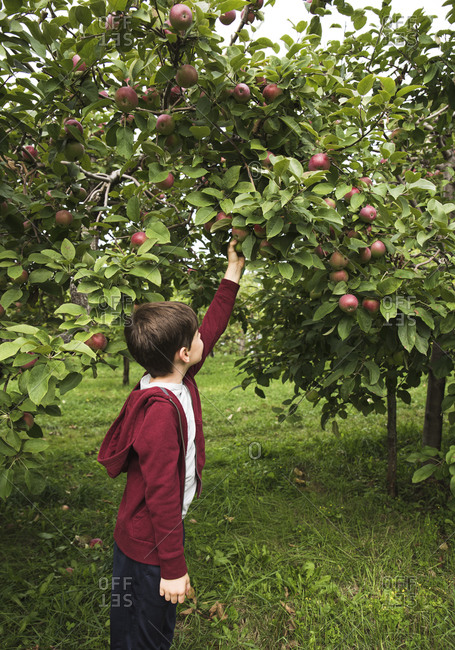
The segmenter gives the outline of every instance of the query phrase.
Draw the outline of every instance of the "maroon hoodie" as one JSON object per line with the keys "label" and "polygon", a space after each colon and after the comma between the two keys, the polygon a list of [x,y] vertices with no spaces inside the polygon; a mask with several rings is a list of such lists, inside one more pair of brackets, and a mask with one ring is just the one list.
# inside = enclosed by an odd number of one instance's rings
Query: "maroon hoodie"
{"label": "maroon hoodie", "polygon": [[[118,416],[108,431],[99,451],[98,461],[105,466],[110,477],[114,478],[122,472],[127,472],[127,482],[119,509],[114,535],[115,541],[124,554],[141,563],[159,565],[163,579],[178,579],[187,573],[183,544],[182,513],[185,477],[185,459],[187,444],[187,421],[182,405],[174,394],[158,387],[141,390],[139,382],[129,395]],[[205,460],[205,449],[200,398],[194,377],[228,324],[239,286],[234,282],[223,278],[199,329],[204,345],[203,356],[200,362],[189,369],[183,380],[191,394],[196,426],[195,442],[196,452],[197,498],[202,490],[201,475]]]}

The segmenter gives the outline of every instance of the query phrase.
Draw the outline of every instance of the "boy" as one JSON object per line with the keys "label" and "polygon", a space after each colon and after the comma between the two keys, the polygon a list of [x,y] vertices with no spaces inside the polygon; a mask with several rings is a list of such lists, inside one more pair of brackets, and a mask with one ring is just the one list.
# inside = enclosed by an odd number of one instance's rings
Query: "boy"
{"label": "boy", "polygon": [[133,312],[130,323],[125,327],[125,336],[131,355],[145,368],[146,373],[132,391],[103,441],[98,457],[112,478],[126,470],[127,482],[119,510],[114,535],[114,559],[111,601],[111,650],[167,650],[171,645],[175,627],[177,602],[183,602],[191,587],[184,555],[184,536],[183,519],[194,495],[201,493],[201,474],[205,459],[200,398],[194,377],[228,324],[238,289],[244,261],[235,251],[236,240],[232,240],[228,249],[228,268],[199,329],[195,313],[189,306],[176,302],[149,303],[141,305]]}

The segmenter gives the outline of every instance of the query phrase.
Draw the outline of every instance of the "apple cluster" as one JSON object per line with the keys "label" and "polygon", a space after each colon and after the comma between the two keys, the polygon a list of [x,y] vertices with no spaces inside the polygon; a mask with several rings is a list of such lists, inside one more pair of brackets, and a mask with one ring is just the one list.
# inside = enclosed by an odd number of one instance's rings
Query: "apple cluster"
{"label": "apple cluster", "polygon": [[[328,259],[328,264],[331,270],[329,274],[330,281],[336,284],[340,282],[348,283],[349,275],[347,268],[350,264],[350,259],[338,250],[335,250]],[[386,247],[383,241],[376,239],[370,245],[360,249],[356,255],[356,263],[367,264],[372,259],[382,258],[386,253]],[[367,223],[366,234],[370,235],[372,224],[377,219],[377,209],[370,205],[366,205],[360,210],[358,216],[360,222]],[[339,298],[339,308],[346,313],[352,313],[359,307],[359,299],[351,293],[346,293]],[[309,171],[326,170],[330,169],[330,160],[326,153],[313,155],[309,162]],[[376,314],[380,308],[380,302],[373,298],[362,298],[362,306],[371,314]],[[352,197],[361,191],[357,186],[353,188],[342,197],[349,204]],[[345,235],[348,239],[355,238],[359,239],[363,236],[354,229],[345,229]],[[319,244],[314,250],[315,254],[321,259],[327,258],[327,252]],[[336,210],[336,202],[328,196],[325,201],[329,207]],[[371,178],[363,177],[358,180],[368,187],[372,184]],[[331,237],[335,239],[335,231],[330,227]]]}

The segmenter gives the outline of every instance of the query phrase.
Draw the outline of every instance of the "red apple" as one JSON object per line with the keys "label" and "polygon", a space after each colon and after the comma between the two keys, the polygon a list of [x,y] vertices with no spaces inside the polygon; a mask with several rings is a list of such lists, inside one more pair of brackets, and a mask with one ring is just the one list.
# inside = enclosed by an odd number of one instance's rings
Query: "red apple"
{"label": "red apple", "polygon": [[26,411],[23,415],[22,419],[25,424],[27,428],[31,428],[34,424],[34,418],[32,414],[27,412]]}
{"label": "red apple", "polygon": [[[38,359],[38,357],[35,357],[30,361],[26,363],[21,366],[22,369],[28,369],[34,366],[36,363]],[[27,354],[33,355],[33,353],[31,352],[27,352]]]}
{"label": "red apple", "polygon": [[347,282],[349,278],[349,274],[344,270],[336,270],[338,271],[333,271],[329,274],[330,280],[336,283],[340,282],[342,281]]}
{"label": "red apple", "polygon": [[62,505],[62,509],[63,511],[67,511],[69,510],[69,506],[65,504],[66,505]]}
{"label": "red apple", "polygon": [[358,234],[355,230],[351,229],[346,233],[346,237],[351,238],[358,238]]}
{"label": "red apple", "polygon": [[249,4],[251,5],[249,5],[251,9],[256,10],[261,9],[263,6],[263,0],[256,0],[253,2]]}
{"label": "red apple", "polygon": [[320,153],[313,155],[310,159],[308,167],[309,171],[323,170],[327,170],[330,168],[331,164],[329,156],[325,153]]}
{"label": "red apple", "polygon": [[359,254],[359,258],[361,263],[366,263],[370,261],[371,257],[371,251],[369,247],[364,248],[360,249]]}
{"label": "red apple", "polygon": [[227,214],[223,211],[219,211],[221,212],[218,212],[215,218],[215,222],[221,223],[222,228],[216,228],[219,229],[227,229],[230,227],[232,220],[232,216],[231,214]]}
{"label": "red apple", "polygon": [[5,310],[1,304],[0,306],[0,318],[4,316],[5,312]]}
{"label": "red apple", "polygon": [[238,227],[233,227],[232,230],[232,237],[238,241],[238,242],[242,242],[245,240],[249,233],[250,232],[246,229]]}
{"label": "red apple", "polygon": [[205,231],[208,233],[210,233],[212,225],[215,223],[215,220],[213,219],[205,223],[204,224],[203,226]]}
{"label": "red apple", "polygon": [[341,310],[347,313],[353,312],[357,309],[358,305],[358,301],[356,297],[352,294],[346,294],[341,296],[339,300],[339,306]]}
{"label": "red apple", "polygon": [[327,256],[327,252],[323,250],[321,246],[317,246],[314,250],[315,254],[320,258],[322,259]]}
{"label": "red apple", "polygon": [[222,24],[225,25],[230,25],[236,18],[236,10],[232,10],[220,15],[219,19]]}
{"label": "red apple", "polygon": [[85,344],[89,347],[94,351],[100,350],[104,350],[106,347],[108,342],[107,339],[103,333],[94,333],[90,338],[85,341]]}
{"label": "red apple", "polygon": [[87,70],[87,66],[85,62],[81,61],[81,57],[77,54],[72,57],[73,67],[73,71],[82,72],[86,71]]}
{"label": "red apple", "polygon": [[176,85],[171,88],[170,95],[170,101],[173,105],[174,104],[180,100],[182,99],[183,93],[183,89],[179,86]]}
{"label": "red apple", "polygon": [[362,301],[362,305],[369,313],[374,314],[378,312],[380,308],[380,302],[377,300],[364,298]]}
{"label": "red apple", "polygon": [[253,227],[254,234],[259,238],[261,239],[266,238],[266,229],[262,226],[258,224],[255,224]]}
{"label": "red apple", "polygon": [[8,203],[7,201],[3,201],[1,202],[0,203],[0,216],[6,216],[6,213],[7,215],[9,208]]}
{"label": "red apple", "polygon": [[362,177],[358,179],[361,183],[362,182],[368,186],[371,186],[372,184],[372,180],[368,177]]}
{"label": "red apple", "polygon": [[58,225],[64,226],[68,226],[72,223],[73,219],[73,215],[67,210],[59,210],[55,215],[55,220]]}
{"label": "red apple", "polygon": [[330,208],[336,209],[336,202],[331,198],[325,198],[324,200]]}
{"label": "red apple", "polygon": [[179,3],[173,6],[170,11],[169,20],[172,27],[179,31],[188,29],[191,25],[193,21],[192,13],[190,9],[187,5]]}
{"label": "red apple", "polygon": [[132,235],[131,238],[131,245],[139,247],[140,246],[148,239],[146,233],[142,231],[141,232],[137,232]]}
{"label": "red apple", "polygon": [[343,196],[344,200],[349,201],[354,194],[359,193],[360,193],[360,190],[358,188],[354,187],[353,187],[350,191]]}
{"label": "red apple", "polygon": [[157,107],[159,104],[160,96],[158,92],[155,87],[149,87],[141,98],[144,103],[149,107]]}
{"label": "red apple", "polygon": [[64,127],[66,134],[72,137],[72,133],[68,127],[73,127],[79,130],[80,134],[83,135],[83,127],[81,123],[77,120],[73,118],[67,118],[64,123]]}
{"label": "red apple", "polygon": [[382,257],[386,252],[386,247],[382,241],[378,240],[371,244],[371,256],[376,259]]}
{"label": "red apple", "polygon": [[120,110],[125,113],[128,113],[132,110],[138,106],[139,99],[137,94],[135,90],[129,86],[124,86],[119,88],[118,88],[114,96],[115,103]]}
{"label": "red apple", "polygon": [[183,64],[177,71],[175,78],[177,83],[180,87],[187,88],[191,87],[197,84],[198,80],[198,74],[196,69],[194,66],[187,64]]}
{"label": "red apple", "polygon": [[262,93],[267,104],[271,103],[279,96],[283,93],[283,90],[273,83],[268,83],[265,87],[262,92]]}
{"label": "red apple", "polygon": [[271,155],[274,155],[273,152],[269,151],[267,151],[267,156],[262,162],[263,165],[267,167],[271,167],[272,165],[270,158]]}
{"label": "red apple", "polygon": [[175,129],[175,123],[174,119],[171,115],[167,114],[163,114],[158,117],[156,124],[156,128],[157,132],[163,135],[170,135]]}
{"label": "red apple", "polygon": [[371,223],[376,219],[377,213],[376,209],[373,206],[369,205],[365,205],[360,211],[359,216],[362,221],[366,223]]}
{"label": "red apple", "polygon": [[90,540],[89,544],[90,548],[92,548],[96,546],[103,546],[103,541],[99,538],[94,538]]}
{"label": "red apple", "polygon": [[241,17],[242,21],[251,23],[253,22],[255,18],[255,14],[253,11],[249,11],[247,7],[243,7],[245,8],[242,10]]}
{"label": "red apple", "polygon": [[[19,276],[13,280],[13,283],[16,284],[23,284],[27,282],[28,278],[28,272],[25,270],[23,270],[20,276]],[[18,304],[21,305],[21,303]]]}
{"label": "red apple", "polygon": [[74,568],[70,567],[66,567],[65,570],[69,575],[72,575],[74,571]]}
{"label": "red apple", "polygon": [[272,251],[272,248],[270,242],[266,239],[262,239],[259,244],[259,252],[260,254],[265,256],[269,255]]}
{"label": "red apple", "polygon": [[108,30],[118,30],[122,22],[123,17],[123,13],[122,15],[117,15],[114,13],[112,13],[107,16],[105,24],[105,29]]}
{"label": "red apple", "polygon": [[240,103],[246,103],[250,100],[251,92],[247,84],[239,83],[234,89],[233,94],[236,100]]}
{"label": "red apple", "polygon": [[175,180],[173,174],[169,173],[167,178],[163,181],[156,183],[156,186],[161,189],[164,190],[170,189],[173,185]]}
{"label": "red apple", "polygon": [[38,157],[38,152],[36,148],[31,145],[27,145],[23,148],[22,153],[22,157],[24,161],[29,162],[34,162]]}
{"label": "red apple", "polygon": [[329,259],[329,263],[332,268],[336,270],[344,268],[349,264],[349,259],[338,251],[332,253]]}

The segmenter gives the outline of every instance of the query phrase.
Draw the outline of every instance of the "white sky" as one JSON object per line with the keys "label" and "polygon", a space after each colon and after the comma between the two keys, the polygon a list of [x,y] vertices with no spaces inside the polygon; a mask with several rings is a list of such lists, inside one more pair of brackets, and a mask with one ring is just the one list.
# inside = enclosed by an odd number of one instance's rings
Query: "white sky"
{"label": "white sky", "polygon": [[[255,20],[254,26],[258,27],[254,35],[256,39],[261,36],[269,38],[275,42],[279,42],[280,37],[287,33],[292,36],[292,27],[289,18],[295,24],[302,20],[309,22],[313,16],[308,12],[305,0],[277,0],[275,7],[267,6],[267,0],[265,0],[263,10],[265,19],[262,24]],[[392,12],[401,14],[404,18],[408,18],[419,8],[423,8],[426,14],[438,16],[438,19],[434,21],[434,30],[441,29],[451,26],[444,19],[450,7],[443,7],[444,0],[392,0]],[[349,17],[338,14],[336,8],[332,7],[333,14],[322,18],[323,32],[323,42],[334,39],[342,39],[342,31],[329,28],[332,23],[338,23],[352,31],[352,24]],[[381,0],[347,0],[355,9],[370,6],[378,8],[382,5]],[[241,15],[238,11],[238,18],[231,26],[222,26],[217,20],[217,31],[228,40],[237,26]]]}

